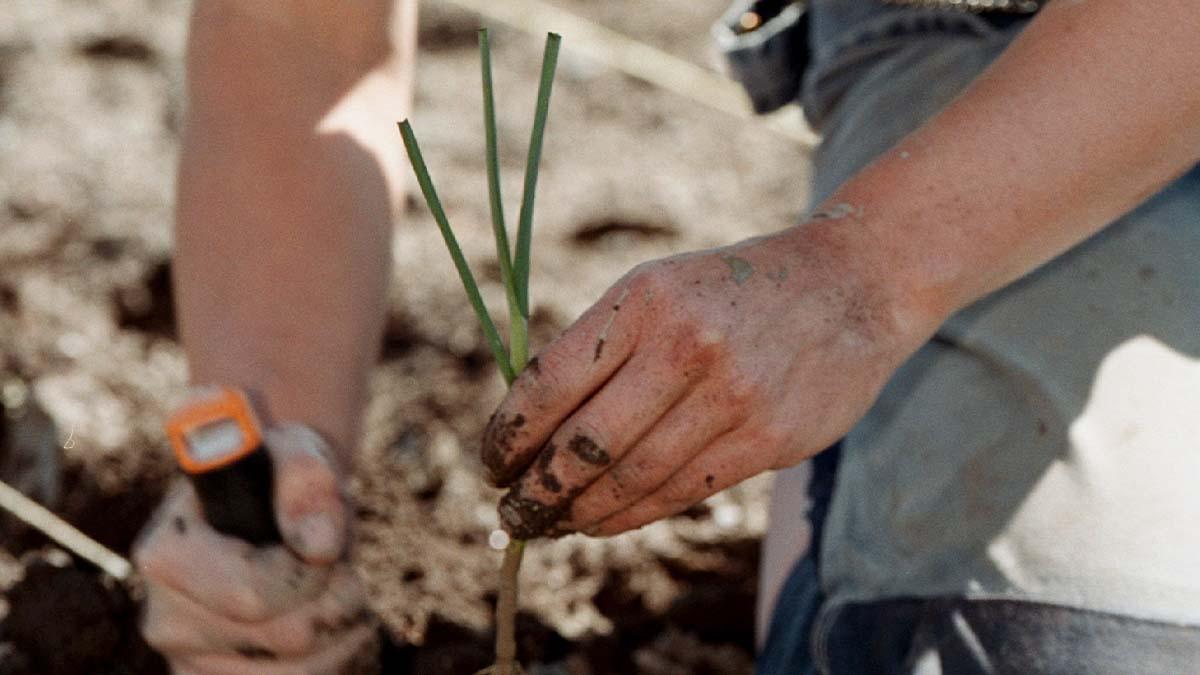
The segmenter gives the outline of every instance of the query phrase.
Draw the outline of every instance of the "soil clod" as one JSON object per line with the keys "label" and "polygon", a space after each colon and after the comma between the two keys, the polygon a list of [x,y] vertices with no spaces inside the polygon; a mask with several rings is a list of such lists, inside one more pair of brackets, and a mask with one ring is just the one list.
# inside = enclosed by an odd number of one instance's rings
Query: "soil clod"
{"label": "soil clod", "polygon": [[[136,673],[140,675],[167,674],[166,664],[143,641],[137,629],[137,607],[124,589],[95,571],[72,566],[60,567],[43,560],[37,560],[26,567],[24,579],[8,590],[9,613],[0,625],[0,641],[11,644],[12,650],[0,664],[0,672],[22,675],[59,675]],[[27,664],[28,670],[9,670],[7,665]]]}

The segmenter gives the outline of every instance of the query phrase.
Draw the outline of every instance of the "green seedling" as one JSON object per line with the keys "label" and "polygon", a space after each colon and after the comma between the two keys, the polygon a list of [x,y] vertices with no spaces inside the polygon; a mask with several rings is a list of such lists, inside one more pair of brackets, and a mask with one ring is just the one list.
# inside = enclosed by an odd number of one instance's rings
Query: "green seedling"
{"label": "green seedling", "polygon": [[[488,31],[483,29],[479,31],[489,200],[497,256],[509,312],[509,324],[507,349],[484,304],[474,277],[451,228],[426,166],[413,130],[407,119],[399,123],[401,135],[422,192],[438,226],[470,302],[476,314],[497,365],[509,386],[528,361],[529,280],[533,209],[538,172],[553,80],[561,37],[553,32],[547,35],[534,121],[525,173],[524,190],[519,217],[515,254],[511,250],[503,213],[500,182],[495,112]],[[495,663],[475,675],[519,675],[523,672],[516,658],[515,624],[518,594],[518,576],[526,542],[514,539],[506,547],[501,567],[496,612]]]}

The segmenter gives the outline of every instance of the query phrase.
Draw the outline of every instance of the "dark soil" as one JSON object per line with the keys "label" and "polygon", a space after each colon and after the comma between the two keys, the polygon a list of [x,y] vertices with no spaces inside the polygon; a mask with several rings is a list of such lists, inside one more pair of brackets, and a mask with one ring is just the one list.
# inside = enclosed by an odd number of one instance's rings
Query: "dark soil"
{"label": "dark soil", "polygon": [[0,629],[0,639],[13,647],[0,664],[0,672],[15,675],[71,675],[85,673],[100,675],[128,675],[166,672],[166,663],[142,641],[137,631],[137,606],[127,592],[110,579],[103,578],[93,570],[71,565],[59,566],[40,559],[36,559],[25,566],[23,579],[8,591],[9,613]]}
{"label": "dark soil", "polygon": [[[186,382],[186,362],[174,335],[170,280],[172,191],[181,117],[182,49],[189,3],[182,0],[14,0],[0,22],[0,402],[0,477],[37,497],[99,541],[126,553],[171,474],[160,422]],[[487,486],[478,453],[480,435],[503,390],[428,212],[412,199],[397,233],[395,275],[381,361],[372,377],[365,439],[354,490],[358,506],[356,559],[388,637],[381,661],[389,673],[469,673],[488,662],[498,554],[486,547],[501,492]],[[735,240],[787,226],[801,210],[806,163],[800,149],[767,131],[591,64],[573,53],[566,33],[539,185],[533,278],[535,348],[552,338],[630,267],[646,259]],[[759,536],[765,525],[764,481],[754,479],[678,517],[608,541],[573,537],[530,546],[522,578],[521,654],[532,675],[749,673],[752,665],[752,611]],[[0,626],[0,673],[162,673],[163,665],[137,637],[138,590],[111,583],[84,562],[71,560],[7,514],[0,514],[0,591],[8,611]],[[431,1],[422,5],[422,50],[415,124],[449,214],[492,307],[504,302],[490,250],[474,16]],[[723,9],[723,0],[662,0],[658,2],[558,0],[561,5],[683,57],[707,64],[709,24]],[[508,206],[516,206],[542,48],[540,39],[497,26],[493,35],[501,151]]]}

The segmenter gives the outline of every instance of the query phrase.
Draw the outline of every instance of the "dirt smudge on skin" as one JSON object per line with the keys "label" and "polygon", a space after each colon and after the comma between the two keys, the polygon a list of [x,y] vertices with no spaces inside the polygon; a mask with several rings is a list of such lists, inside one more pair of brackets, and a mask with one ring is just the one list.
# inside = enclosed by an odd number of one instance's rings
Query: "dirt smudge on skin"
{"label": "dirt smudge on skin", "polygon": [[734,281],[738,286],[742,285],[754,275],[754,267],[746,260],[740,257],[731,255],[722,257],[722,261],[726,263],[730,268]]}
{"label": "dirt smudge on skin", "polygon": [[186,535],[187,531],[187,526],[183,517],[178,515],[173,518],[172,523],[174,530],[181,535]]}
{"label": "dirt smudge on skin", "polygon": [[568,444],[568,449],[583,461],[594,466],[608,466],[611,462],[611,458],[608,452],[599,446],[591,439],[581,434],[577,434]]}
{"label": "dirt smudge on skin", "polygon": [[598,361],[602,355],[608,333],[619,311],[622,304],[628,295],[629,289],[625,288],[612,307],[612,312],[598,337],[594,353],[593,362]]}
{"label": "dirt smudge on skin", "polygon": [[548,443],[539,454],[536,466],[537,476],[540,483],[544,488],[551,492],[558,493],[562,491],[562,484],[550,470],[550,466],[556,452],[556,448],[553,443]]}
{"label": "dirt smudge on skin", "polygon": [[705,476],[705,483],[708,489],[712,489],[713,485],[714,485],[715,479],[714,475],[710,474]]}
{"label": "dirt smudge on skin", "polygon": [[522,467],[515,465],[509,466],[507,461],[512,452],[512,443],[518,432],[524,425],[526,421],[521,412],[511,416],[496,412],[489,421],[484,433],[481,451],[481,459],[487,471],[488,480],[495,486],[504,486],[516,479]]}
{"label": "dirt smudge on skin", "polygon": [[550,503],[546,503],[523,496],[519,488],[513,489],[501,499],[498,509],[501,521],[506,531],[515,539],[527,540],[545,536],[559,537],[568,532],[555,527],[569,512],[575,500],[582,493],[583,487],[577,487],[569,490],[566,494]]}
{"label": "dirt smudge on skin", "polygon": [[[550,465],[559,449],[548,443],[534,464],[534,475],[542,487],[558,496],[545,503],[526,496],[519,484],[500,499],[499,514],[505,530],[515,539],[532,539],[540,537],[560,537],[570,533],[557,526],[570,514],[571,508],[583,490],[581,485],[564,491],[562,482],[550,471]],[[577,433],[565,447],[587,464],[595,466],[605,466],[612,463],[612,457],[589,437]]]}

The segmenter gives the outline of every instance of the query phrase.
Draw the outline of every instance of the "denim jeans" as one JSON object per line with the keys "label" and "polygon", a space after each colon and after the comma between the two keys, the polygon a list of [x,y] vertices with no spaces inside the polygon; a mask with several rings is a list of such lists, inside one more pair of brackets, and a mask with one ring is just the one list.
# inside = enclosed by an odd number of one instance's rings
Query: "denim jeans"
{"label": "denim jeans", "polygon": [[[1110,674],[1199,672],[1200,628],[1139,620],[1117,615],[1025,601],[898,597],[845,605],[819,616],[824,603],[819,576],[822,528],[837,479],[839,448],[834,448],[814,459],[809,489],[813,546],[794,567],[779,596],[757,671],[763,675],[895,673],[917,675],[948,673],[1085,673]],[[990,18],[942,11],[888,7],[870,0],[814,0],[810,5],[812,55],[801,96],[809,120],[824,136],[814,155],[813,204],[821,202],[849,177],[947,104],[1002,52],[1023,26],[1024,19]],[[1200,170],[1193,170],[1175,189],[1200,190]]]}

